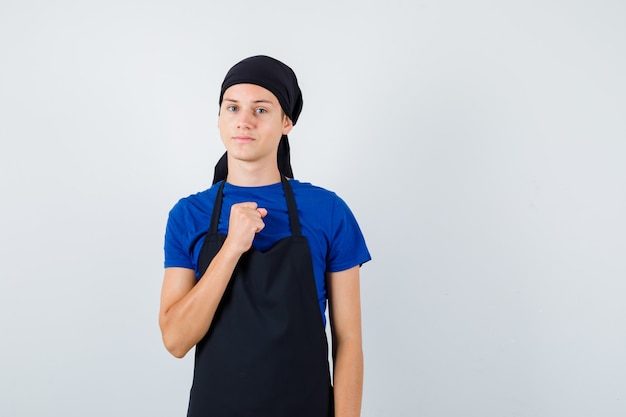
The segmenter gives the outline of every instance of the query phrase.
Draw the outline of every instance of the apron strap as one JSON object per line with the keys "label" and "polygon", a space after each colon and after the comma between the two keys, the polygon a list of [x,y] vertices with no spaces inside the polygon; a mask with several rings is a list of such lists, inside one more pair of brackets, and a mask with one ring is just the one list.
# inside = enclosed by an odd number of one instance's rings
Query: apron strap
{"label": "apron strap", "polygon": [[286,177],[281,176],[281,180],[286,199],[288,209],[291,231],[293,236],[301,237],[301,231],[297,208],[293,191]]}
{"label": "apron strap", "polygon": [[223,190],[226,180],[224,179],[219,187],[214,205],[209,232],[209,234],[218,234],[218,227],[221,210],[222,204],[223,194]]}

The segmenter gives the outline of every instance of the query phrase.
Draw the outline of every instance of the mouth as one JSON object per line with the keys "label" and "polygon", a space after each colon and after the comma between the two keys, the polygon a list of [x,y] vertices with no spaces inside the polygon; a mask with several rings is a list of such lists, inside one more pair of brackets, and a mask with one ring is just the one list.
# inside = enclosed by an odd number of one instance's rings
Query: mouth
{"label": "mouth", "polygon": [[236,136],[232,138],[235,142],[240,143],[248,143],[253,141],[255,139],[249,136]]}

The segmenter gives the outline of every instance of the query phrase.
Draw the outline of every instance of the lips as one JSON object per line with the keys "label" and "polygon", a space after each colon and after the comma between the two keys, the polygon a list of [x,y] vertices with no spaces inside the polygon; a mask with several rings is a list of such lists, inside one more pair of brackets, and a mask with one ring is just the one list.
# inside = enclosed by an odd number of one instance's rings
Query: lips
{"label": "lips", "polygon": [[249,136],[236,136],[232,138],[235,142],[242,143],[248,143],[253,141],[255,139]]}

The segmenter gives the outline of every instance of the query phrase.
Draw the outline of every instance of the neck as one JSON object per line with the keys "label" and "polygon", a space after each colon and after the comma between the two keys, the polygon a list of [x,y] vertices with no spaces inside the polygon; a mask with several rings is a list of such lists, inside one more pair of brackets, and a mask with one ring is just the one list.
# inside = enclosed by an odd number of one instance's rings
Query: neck
{"label": "neck", "polygon": [[274,184],[281,181],[281,176],[277,165],[263,166],[256,165],[229,159],[228,164],[228,174],[226,180],[228,183],[239,186],[261,186]]}

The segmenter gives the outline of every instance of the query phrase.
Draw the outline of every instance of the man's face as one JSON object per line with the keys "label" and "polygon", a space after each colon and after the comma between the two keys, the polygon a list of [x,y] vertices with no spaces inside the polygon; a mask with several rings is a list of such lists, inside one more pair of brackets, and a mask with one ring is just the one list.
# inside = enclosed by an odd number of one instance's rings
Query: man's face
{"label": "man's face", "polygon": [[277,165],[277,148],[282,135],[287,134],[293,126],[288,117],[284,116],[278,99],[269,90],[254,84],[237,84],[228,88],[224,93],[218,120],[218,126],[222,140],[228,152],[229,157],[244,162]]}

